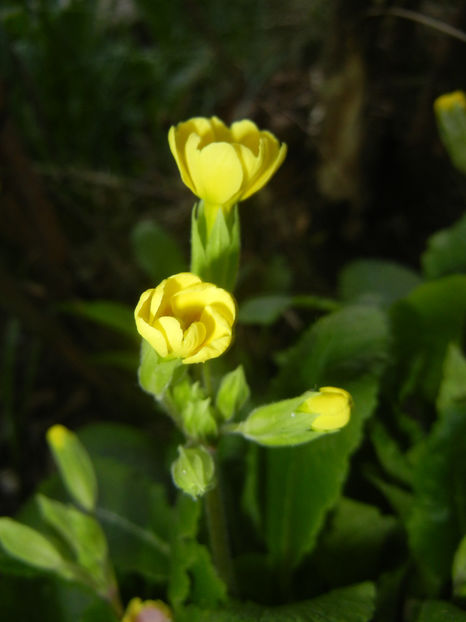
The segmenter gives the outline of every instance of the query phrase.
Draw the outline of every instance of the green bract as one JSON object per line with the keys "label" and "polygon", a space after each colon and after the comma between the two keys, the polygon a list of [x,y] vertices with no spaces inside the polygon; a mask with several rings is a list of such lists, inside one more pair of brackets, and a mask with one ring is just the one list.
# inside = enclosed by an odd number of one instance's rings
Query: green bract
{"label": "green bract", "polygon": [[244,372],[243,367],[240,365],[233,371],[225,375],[222,380],[216,396],[216,406],[223,419],[227,421],[230,419],[239,411],[249,398],[250,392]]}

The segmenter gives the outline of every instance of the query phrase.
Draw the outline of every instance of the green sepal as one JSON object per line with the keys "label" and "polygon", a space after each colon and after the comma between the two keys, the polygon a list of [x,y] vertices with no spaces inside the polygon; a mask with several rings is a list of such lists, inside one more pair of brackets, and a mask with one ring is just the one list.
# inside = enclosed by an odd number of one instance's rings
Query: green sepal
{"label": "green sepal", "polygon": [[174,386],[170,393],[171,400],[176,410],[180,415],[180,420],[183,430],[187,436],[196,441],[207,441],[216,437],[218,433],[218,428],[211,402],[211,398],[207,397],[199,382],[191,383],[188,377],[186,377]]}
{"label": "green sepal", "polygon": [[187,448],[180,446],[178,448],[179,456],[172,465],[171,472],[175,485],[191,497],[196,498],[203,495],[215,485],[215,465],[211,454],[201,446],[197,447]]}
{"label": "green sepal", "polygon": [[440,138],[447,151],[453,165],[462,173],[466,174],[466,109],[464,93],[456,92],[451,94],[442,96],[437,99],[434,107]]}
{"label": "green sepal", "polygon": [[54,425],[47,431],[47,440],[63,482],[68,492],[76,503],[88,511],[93,511],[95,507],[97,498],[97,481],[92,462],[86,450],[75,433],[60,425]]}
{"label": "green sepal", "polygon": [[236,205],[226,214],[222,208],[218,209],[216,219],[210,232],[208,231],[203,202],[201,201],[193,207],[191,225],[191,272],[196,274],[206,282],[211,282],[229,291],[234,291],[238,270],[240,250],[240,226],[238,205]]}
{"label": "green sepal", "polygon": [[52,571],[67,579],[74,577],[72,566],[63,556],[61,552],[51,540],[39,532],[32,528],[7,517],[2,517],[0,520],[0,543],[4,550],[7,554],[26,564],[43,570]]}
{"label": "green sepal", "polygon": [[315,431],[311,429],[312,422],[319,414],[313,413],[300,412],[299,407],[310,397],[319,393],[309,391],[298,397],[273,403],[259,407],[252,411],[245,421],[230,427],[228,431],[238,433],[259,444],[272,447],[300,445],[316,439],[330,432],[322,431]]}
{"label": "green sepal", "polygon": [[73,507],[48,498],[39,494],[37,500],[42,517],[64,540],[75,554],[77,563],[89,576],[100,592],[106,593],[116,584],[108,560],[108,549],[105,534],[97,521],[91,516],[84,513]]}
{"label": "green sepal", "polygon": [[244,405],[247,401],[250,395],[250,391],[242,365],[239,365],[236,369],[224,376],[222,380],[216,396],[216,406],[223,420],[227,421],[233,417]]}
{"label": "green sepal", "polygon": [[218,435],[218,429],[211,403],[211,398],[204,399],[187,403],[182,413],[182,419],[184,431],[190,438],[198,441],[202,441],[214,438]]}
{"label": "green sepal", "polygon": [[139,384],[143,390],[151,394],[157,399],[161,399],[165,392],[172,382],[177,371],[181,372],[182,363],[180,358],[164,359],[157,353],[147,341],[143,339],[141,342],[141,350],[140,363],[138,371],[138,378]]}

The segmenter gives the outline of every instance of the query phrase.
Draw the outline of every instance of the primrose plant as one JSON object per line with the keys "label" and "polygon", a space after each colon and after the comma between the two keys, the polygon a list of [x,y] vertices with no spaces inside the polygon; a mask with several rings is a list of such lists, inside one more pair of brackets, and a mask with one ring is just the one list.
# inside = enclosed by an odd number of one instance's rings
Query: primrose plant
{"label": "primrose plant", "polygon": [[[155,287],[144,292],[135,310],[136,325],[142,341],[139,381],[142,388],[153,395],[183,433],[186,441],[179,449],[179,456],[171,467],[174,484],[193,497],[205,497],[212,552],[218,571],[232,591],[235,583],[228,548],[227,527],[221,505],[219,466],[215,450],[222,435],[235,434],[265,446],[286,446],[303,444],[341,429],[350,419],[351,397],[344,389],[326,386],[317,391],[310,390],[298,396],[257,407],[241,421],[234,421],[251,394],[242,366],[232,370],[217,382],[218,388],[214,393],[208,361],[224,354],[232,341],[236,315],[236,304],[231,292],[236,281],[240,248],[239,202],[247,198],[265,185],[285,159],[286,149],[269,131],[261,131],[249,120],[235,122],[229,128],[217,117],[195,118],[170,128],[169,143],[184,182],[199,199],[192,211],[191,248],[191,271],[171,276]],[[202,370],[193,369],[199,363]]]}
{"label": "primrose plant", "polygon": [[[169,144],[183,181],[198,198],[192,212],[191,229],[191,271],[171,275],[142,294],[135,310],[136,327],[142,339],[138,377],[141,388],[151,394],[181,432],[185,440],[178,448],[178,456],[171,467],[173,482],[182,491],[196,500],[203,498],[213,561],[230,594],[235,595],[235,576],[229,548],[228,527],[220,488],[222,480],[217,449],[221,438],[226,435],[239,435],[251,442],[270,447],[296,446],[336,432],[349,422],[352,399],[346,389],[327,386],[272,403],[260,404],[244,417],[250,390],[243,368],[239,366],[219,378],[211,372],[210,361],[224,354],[232,342],[237,314],[237,305],[232,293],[237,278],[240,250],[240,227],[238,203],[262,188],[281,166],[287,150],[269,131],[262,131],[250,120],[237,121],[228,127],[216,117],[191,119],[169,129]],[[148,620],[167,621],[172,619],[171,609],[159,601],[132,600],[124,612],[104,533],[98,522],[96,510],[97,484],[90,459],[74,433],[59,425],[49,429],[48,440],[62,479],[74,502],[73,507],[41,496],[39,505],[42,516],[54,533],[67,543],[72,555],[55,544],[55,540],[9,518],[0,519],[0,540],[4,550],[17,559],[85,584],[111,603],[116,616],[125,622]]]}

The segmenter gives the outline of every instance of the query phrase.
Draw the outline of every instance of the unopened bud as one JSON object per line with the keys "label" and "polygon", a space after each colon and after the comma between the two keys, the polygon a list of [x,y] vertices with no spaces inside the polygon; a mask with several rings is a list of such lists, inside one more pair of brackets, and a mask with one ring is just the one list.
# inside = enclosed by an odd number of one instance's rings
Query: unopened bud
{"label": "unopened bud", "polygon": [[215,485],[215,467],[213,459],[210,453],[202,447],[184,448],[181,445],[178,449],[179,455],[177,459],[172,466],[172,475],[175,485],[189,495],[195,498],[203,495]]}

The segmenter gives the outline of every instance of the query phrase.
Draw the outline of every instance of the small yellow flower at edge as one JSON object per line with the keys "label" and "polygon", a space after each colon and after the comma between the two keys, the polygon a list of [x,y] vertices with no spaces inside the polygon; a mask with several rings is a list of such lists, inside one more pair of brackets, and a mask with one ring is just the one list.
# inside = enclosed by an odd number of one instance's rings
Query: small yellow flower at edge
{"label": "small yellow flower at edge", "polygon": [[352,403],[351,395],[343,389],[334,387],[321,387],[318,394],[313,395],[309,398],[300,406],[299,411],[319,414],[311,423],[311,429],[318,431],[326,431],[337,430],[345,426],[349,422]]}
{"label": "small yellow flower at edge", "polygon": [[141,296],[135,310],[135,321],[138,332],[154,349],[163,358],[180,358],[186,364],[202,362],[219,356],[228,348],[231,343],[236,312],[236,307],[233,297],[227,291],[212,284],[204,282],[197,276],[191,273],[180,273],[166,279],[155,288],[145,291]]}
{"label": "small yellow flower at edge", "polygon": [[143,601],[139,598],[133,598],[128,605],[126,612],[121,622],[173,622],[172,612],[168,606],[160,600],[154,601],[151,600]]}
{"label": "small yellow flower at edge", "polygon": [[216,116],[209,118],[196,117],[171,127],[168,136],[170,148],[178,166],[183,182],[204,202],[209,229],[213,225],[217,211],[220,207],[228,212],[233,205],[246,199],[265,185],[283,162],[286,155],[286,145],[280,143],[271,132],[260,130],[251,120],[241,120],[233,123],[229,128]]}

